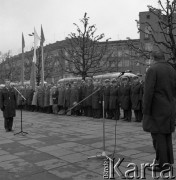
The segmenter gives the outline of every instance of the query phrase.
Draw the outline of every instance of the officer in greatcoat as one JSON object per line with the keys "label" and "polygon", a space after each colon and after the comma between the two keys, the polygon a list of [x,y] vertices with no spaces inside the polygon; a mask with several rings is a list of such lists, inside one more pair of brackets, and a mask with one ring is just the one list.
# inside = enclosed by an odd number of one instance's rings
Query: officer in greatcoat
{"label": "officer in greatcoat", "polygon": [[38,105],[38,109],[40,112],[44,112],[44,87],[40,86],[38,89],[37,97]]}
{"label": "officer in greatcoat", "polygon": [[104,82],[103,93],[104,107],[104,117],[110,119],[111,117],[110,118],[109,105],[110,91],[110,80],[108,79],[107,78]]}
{"label": "officer in greatcoat", "polygon": [[101,87],[99,86],[98,82],[94,81],[93,86],[94,84],[93,91],[94,92],[95,92],[92,96],[92,105],[93,117],[95,118],[99,118],[101,117],[102,101]]}
{"label": "officer in greatcoat", "polygon": [[93,88],[92,79],[88,79],[87,82],[85,90],[85,98],[87,98],[85,101],[85,115],[89,117],[92,117],[92,98],[91,94],[93,93]]}
{"label": "officer in greatcoat", "polygon": [[70,109],[70,83],[67,83],[65,87],[64,94],[64,110],[66,114],[69,107]]}
{"label": "officer in greatcoat", "polygon": [[58,114],[64,114],[65,113],[64,106],[64,100],[65,96],[64,98],[65,90],[64,84],[58,84]]}
{"label": "officer in greatcoat", "polygon": [[119,99],[118,87],[116,79],[112,79],[112,84],[110,88],[110,92],[109,107],[109,113],[111,118],[115,120],[119,120],[120,116],[120,112]]}
{"label": "officer in greatcoat", "polygon": [[176,72],[174,68],[167,62],[165,60],[164,54],[159,51],[157,52],[153,52],[154,63],[147,71],[145,81],[144,89],[143,108],[143,112],[144,116],[143,121],[143,127],[144,131],[150,132],[153,140],[153,144],[156,151],[156,160],[158,161],[155,163],[160,165],[156,166],[154,170],[159,171],[170,168],[166,165],[170,165],[174,163],[173,147],[172,142],[172,134],[175,130],[176,106]]}
{"label": "officer in greatcoat", "polygon": [[132,115],[131,106],[131,100],[130,96],[131,92],[130,93],[131,89],[129,82],[129,78],[125,76],[124,76],[121,78],[122,80],[121,84],[119,88],[120,100],[120,105],[124,112],[124,120],[130,122],[131,120]]}
{"label": "officer in greatcoat", "polygon": [[[77,104],[79,101],[79,92],[77,87],[77,83],[75,82],[74,81],[71,85],[70,92],[70,108],[71,108],[76,105],[77,105]],[[71,110],[71,115],[79,115],[79,107],[77,106]]]}
{"label": "officer in greatcoat", "polygon": [[140,77],[136,76],[134,77],[133,78],[133,82],[131,86],[131,98],[132,108],[134,111],[135,117],[135,121],[137,122],[141,122],[142,120],[143,115],[142,112],[142,103],[143,93],[143,89],[142,85],[139,80],[139,78]]}
{"label": "officer in greatcoat", "polygon": [[3,112],[4,120],[4,127],[6,131],[7,132],[12,131],[13,123],[13,119],[16,115],[16,102],[17,104],[16,99],[15,91],[14,89],[10,87],[10,81],[8,80],[5,81],[5,86],[2,90],[0,94],[0,107]]}

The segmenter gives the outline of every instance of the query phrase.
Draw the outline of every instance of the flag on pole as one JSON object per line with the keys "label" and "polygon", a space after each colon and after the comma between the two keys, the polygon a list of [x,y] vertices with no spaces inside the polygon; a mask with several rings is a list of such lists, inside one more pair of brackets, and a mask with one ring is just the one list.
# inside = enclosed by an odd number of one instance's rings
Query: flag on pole
{"label": "flag on pole", "polygon": [[41,84],[43,88],[44,85],[44,63],[43,50],[43,44],[45,40],[44,34],[43,31],[42,24],[41,27],[41,39],[40,43],[41,49],[41,55],[42,59],[41,64]]}
{"label": "flag on pole", "polygon": [[34,27],[34,52],[32,66],[31,70],[30,85],[31,85],[33,90],[35,90],[36,78],[36,52],[37,46],[40,40],[40,38],[37,33]]}
{"label": "flag on pole", "polygon": [[33,62],[36,63],[36,52],[37,46],[40,40],[40,38],[37,33],[34,27],[34,51]]}
{"label": "flag on pole", "polygon": [[41,38],[40,45],[42,46],[45,40],[44,34],[43,31],[42,24],[41,26]]}
{"label": "flag on pole", "polygon": [[22,50],[24,50],[25,44],[23,33],[22,34]]}
{"label": "flag on pole", "polygon": [[25,43],[23,33],[22,34],[22,57],[21,62],[22,60],[21,67],[21,82],[23,86],[24,84],[24,51]]}

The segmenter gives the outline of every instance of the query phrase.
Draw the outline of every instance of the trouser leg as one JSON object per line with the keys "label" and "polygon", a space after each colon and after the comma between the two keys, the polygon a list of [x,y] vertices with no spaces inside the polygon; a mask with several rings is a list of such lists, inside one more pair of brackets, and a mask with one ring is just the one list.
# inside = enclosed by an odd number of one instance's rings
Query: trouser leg
{"label": "trouser leg", "polygon": [[4,127],[7,131],[8,129],[8,123],[9,119],[8,118],[4,118]]}
{"label": "trouser leg", "polygon": [[156,148],[156,156],[158,156],[159,164],[160,168],[164,168],[164,164],[168,163],[169,164],[173,164],[174,162],[173,148],[172,141],[172,135],[171,133],[169,134],[152,134],[153,139],[154,138],[156,145],[155,144]]}
{"label": "trouser leg", "polygon": [[8,128],[11,132],[13,125],[13,117],[10,117],[8,123]]}

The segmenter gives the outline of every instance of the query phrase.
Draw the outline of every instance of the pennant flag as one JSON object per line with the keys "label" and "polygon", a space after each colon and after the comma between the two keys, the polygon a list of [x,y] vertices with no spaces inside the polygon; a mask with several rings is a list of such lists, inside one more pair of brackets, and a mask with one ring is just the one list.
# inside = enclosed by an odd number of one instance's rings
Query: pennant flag
{"label": "pennant flag", "polygon": [[24,84],[24,51],[25,43],[23,33],[22,34],[22,57],[21,62],[22,60],[21,67],[21,82],[23,86]]}
{"label": "pennant flag", "polygon": [[22,51],[24,49],[25,45],[25,43],[23,33],[22,34]]}
{"label": "pennant flag", "polygon": [[40,40],[40,38],[37,33],[34,27],[34,35],[33,33],[34,39],[34,52],[32,66],[31,70],[30,85],[31,85],[33,90],[35,90],[36,80],[36,52],[37,46]]}
{"label": "pennant flag", "polygon": [[36,52],[37,46],[40,40],[40,38],[37,33],[34,27],[34,51],[33,62],[36,63]]}
{"label": "pennant flag", "polygon": [[41,38],[40,45],[42,46],[45,40],[44,34],[43,31],[42,24],[41,26]]}
{"label": "pennant flag", "polygon": [[40,43],[41,49],[41,55],[42,59],[41,64],[41,84],[43,88],[44,85],[44,62],[43,49],[43,44],[45,40],[44,34],[43,31],[42,24],[41,27],[41,39]]}

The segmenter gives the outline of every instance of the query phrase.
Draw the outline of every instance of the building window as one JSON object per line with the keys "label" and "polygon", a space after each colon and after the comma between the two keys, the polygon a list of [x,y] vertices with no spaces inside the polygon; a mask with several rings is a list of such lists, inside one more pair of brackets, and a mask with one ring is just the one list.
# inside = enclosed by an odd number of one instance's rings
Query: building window
{"label": "building window", "polygon": [[145,17],[148,19],[150,19],[150,15],[149,14]]}
{"label": "building window", "polygon": [[152,51],[153,47],[152,43],[145,43],[145,50],[148,51]]}
{"label": "building window", "polygon": [[144,31],[145,33],[144,37],[146,38],[144,39],[149,39],[149,37],[151,33],[151,27],[150,26],[146,26]]}

